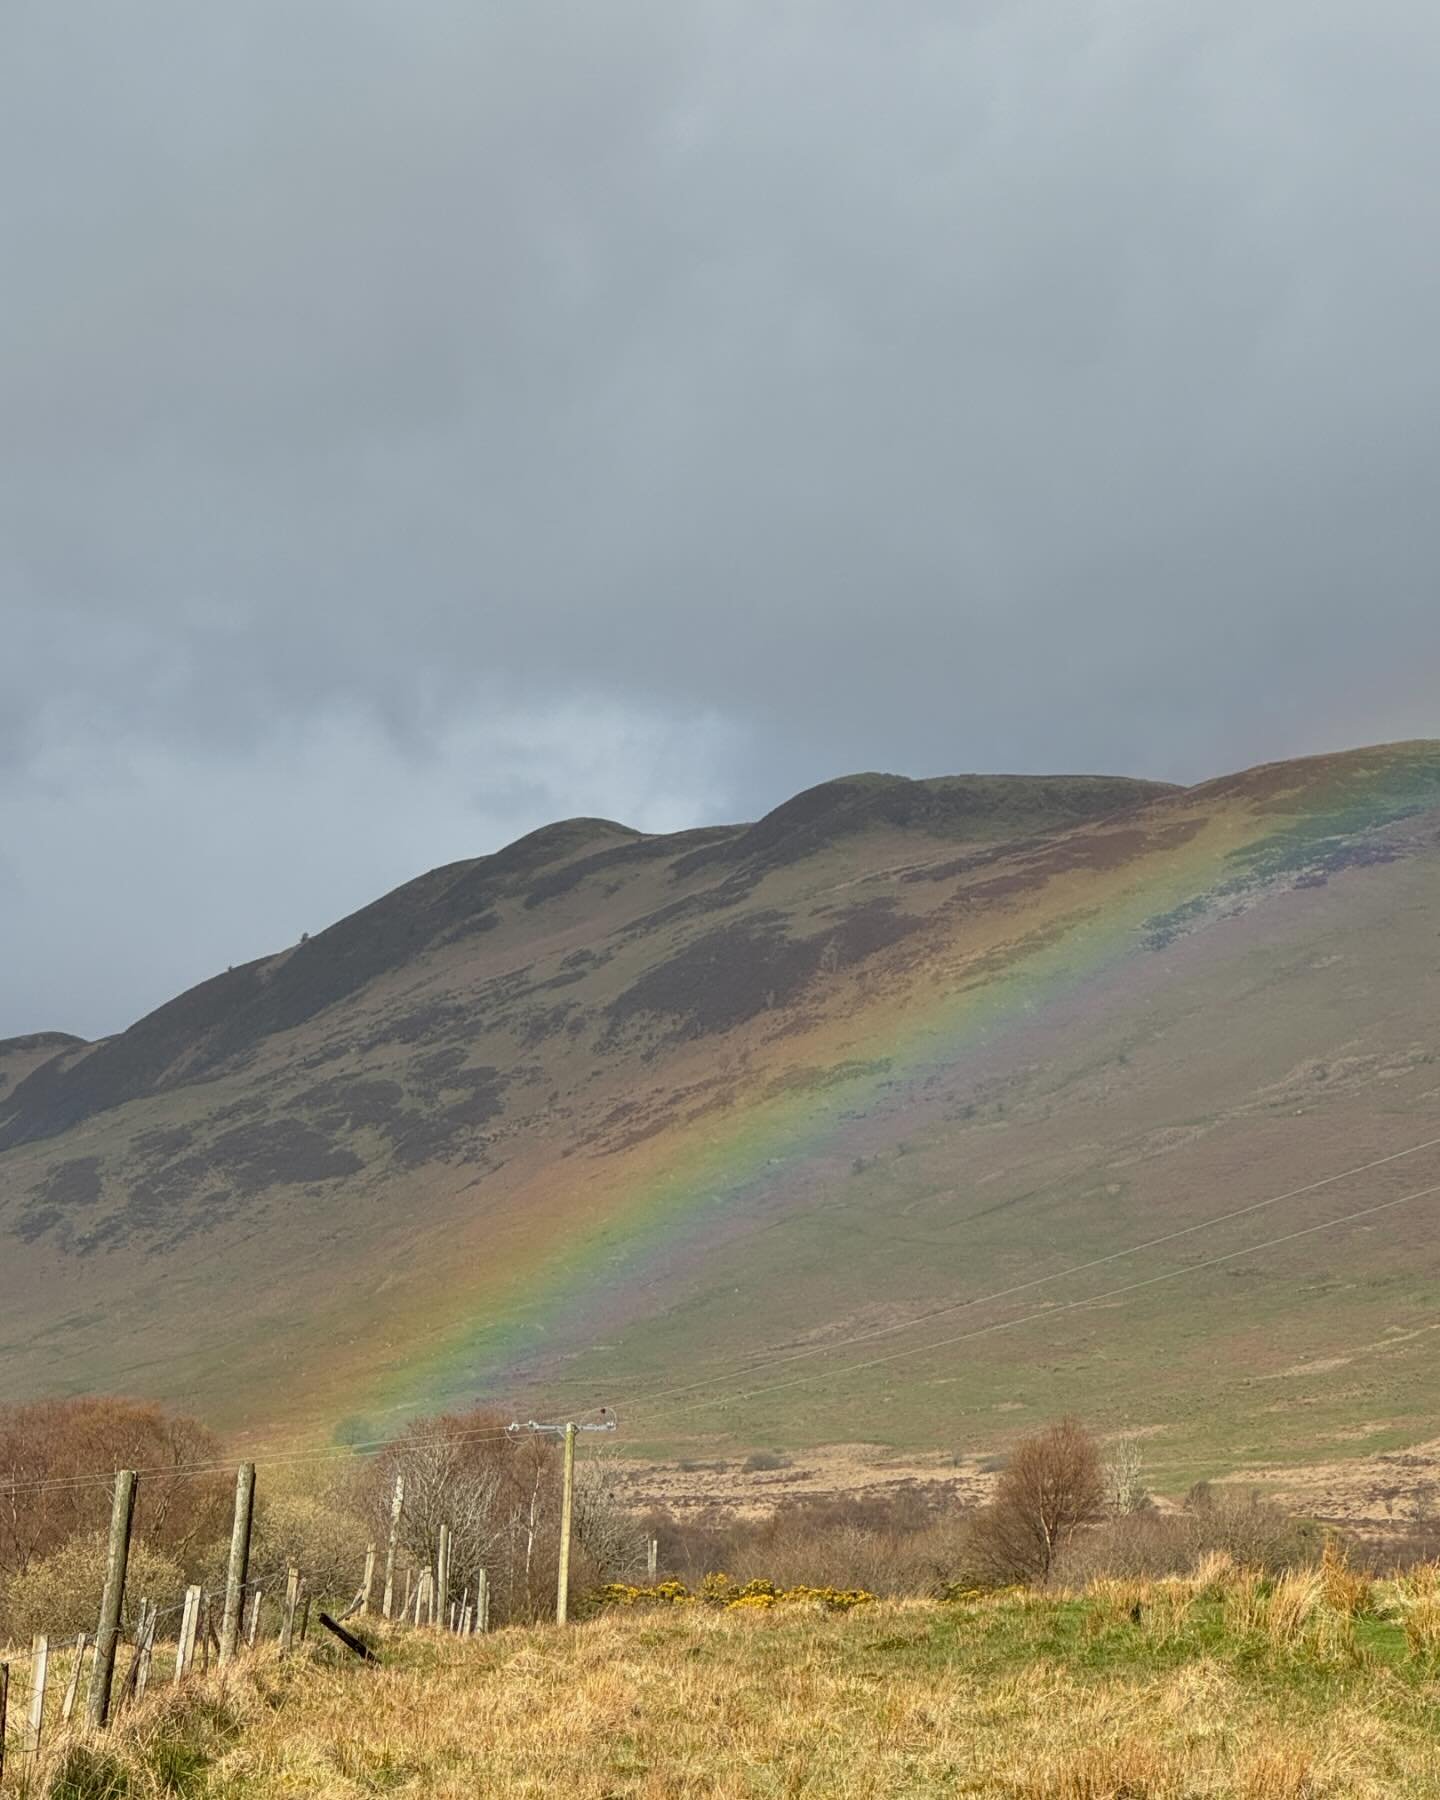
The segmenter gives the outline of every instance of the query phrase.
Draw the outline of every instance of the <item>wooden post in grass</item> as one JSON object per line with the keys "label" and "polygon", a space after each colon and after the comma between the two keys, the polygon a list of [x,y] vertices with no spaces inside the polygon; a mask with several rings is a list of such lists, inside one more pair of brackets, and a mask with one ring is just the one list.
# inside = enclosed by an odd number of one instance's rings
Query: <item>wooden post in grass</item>
{"label": "wooden post in grass", "polygon": [[653,1587],[656,1583],[658,1572],[658,1538],[652,1535],[647,1542],[647,1583]]}
{"label": "wooden post in grass", "polygon": [[202,1593],[200,1586],[192,1584],[186,1591],[177,1643],[173,1679],[176,1684],[180,1683],[192,1665]]}
{"label": "wooden post in grass", "polygon": [[87,1720],[92,1727],[103,1727],[108,1719],[117,1645],[119,1637],[136,1494],[137,1477],[133,1470],[121,1470],[116,1478],[104,1588],[96,1637],[95,1656],[87,1706]]}
{"label": "wooden post in grass", "polygon": [[74,1662],[66,1688],[62,1705],[61,1720],[62,1724],[69,1724],[78,1694],[80,1680],[88,1639],[85,1633],[81,1632],[76,1639]]}
{"label": "wooden post in grass", "polygon": [[48,1674],[48,1641],[45,1635],[36,1635],[32,1641],[30,1703],[23,1749],[37,1755],[41,1747],[46,1689]]}
{"label": "wooden post in grass", "polygon": [[399,1528],[403,1509],[404,1491],[404,1473],[397,1473],[392,1500],[385,1568],[382,1613],[383,1618],[388,1620],[392,1617],[394,1604],[395,1570]]}
{"label": "wooden post in grass", "polygon": [[251,1600],[249,1620],[246,1636],[247,1648],[253,1650],[256,1644],[260,1618],[262,1591],[258,1586],[254,1592]]}
{"label": "wooden post in grass", "polygon": [[151,1611],[136,1628],[134,1651],[115,1709],[117,1716],[127,1703],[140,1697],[148,1681],[148,1659],[158,1616],[157,1611]]}
{"label": "wooden post in grass", "polygon": [[198,1633],[201,1667],[202,1673],[208,1673],[210,1661],[210,1645],[212,1630],[210,1594],[207,1592],[202,1595],[200,1609]]}
{"label": "wooden post in grass", "polygon": [[479,1632],[487,1632],[489,1628],[489,1586],[488,1571],[482,1567],[477,1574],[476,1607],[476,1627]]}
{"label": "wooden post in grass", "polygon": [[361,1617],[368,1616],[371,1606],[376,1560],[376,1547],[373,1542],[367,1545],[359,1609]]}
{"label": "wooden post in grass", "polygon": [[302,1591],[299,1634],[299,1640],[302,1644],[306,1641],[310,1613],[311,1597],[307,1587],[302,1582]]}
{"label": "wooden post in grass", "polygon": [[364,1642],[348,1632],[327,1613],[322,1610],[318,1615],[320,1624],[364,1662],[373,1663],[379,1660]]}
{"label": "wooden post in grass", "polygon": [[297,1566],[291,1565],[288,1570],[279,1636],[279,1653],[283,1656],[289,1653],[292,1647],[295,1618],[299,1597],[300,1573]]}
{"label": "wooden post in grass", "polygon": [[245,1587],[248,1579],[255,1486],[255,1463],[247,1462],[240,1465],[237,1476],[225,1595],[219,1636],[218,1659],[222,1668],[234,1658],[239,1644]]}
{"label": "wooden post in grass", "polygon": [[8,1663],[0,1662],[0,1780],[3,1780],[8,1709],[10,1669]]}
{"label": "wooden post in grass", "polygon": [[439,1526],[439,1539],[436,1566],[435,1592],[432,1621],[444,1628],[449,1598],[450,1529],[446,1523]]}
{"label": "wooden post in grass", "polygon": [[147,1689],[153,1655],[153,1649],[158,1621],[158,1609],[152,1609],[143,1638],[140,1645],[134,1686],[135,1698],[141,1699]]}
{"label": "wooden post in grass", "polygon": [[414,1574],[413,1569],[407,1569],[404,1599],[401,1609],[400,1616],[402,1620],[408,1619],[410,1609]]}

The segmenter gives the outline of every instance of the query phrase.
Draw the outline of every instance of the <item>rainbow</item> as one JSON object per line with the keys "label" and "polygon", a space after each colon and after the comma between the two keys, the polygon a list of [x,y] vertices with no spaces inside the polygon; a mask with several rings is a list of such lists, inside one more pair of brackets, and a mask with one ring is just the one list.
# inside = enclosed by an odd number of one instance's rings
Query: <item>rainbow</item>
{"label": "rainbow", "polygon": [[[987,908],[943,924],[926,940],[925,959],[886,987],[800,1036],[766,1043],[735,1101],[607,1157],[574,1157],[539,1174],[506,1228],[454,1246],[452,1273],[427,1302],[428,1328],[416,1331],[416,1346],[367,1398],[367,1424],[491,1392],[499,1400],[554,1354],[654,1311],[670,1277],[694,1265],[727,1222],[798,1205],[846,1152],[846,1140],[903,1088],[994,1050],[1006,1035],[1110,976],[1165,931],[1291,880],[1356,837],[1440,806],[1440,745],[1415,744],[1267,768],[1150,803],[1136,815],[1103,824],[1126,849],[1105,865],[1058,870],[1013,906]],[[835,1073],[819,1091],[776,1092],[775,1075],[800,1061]]]}

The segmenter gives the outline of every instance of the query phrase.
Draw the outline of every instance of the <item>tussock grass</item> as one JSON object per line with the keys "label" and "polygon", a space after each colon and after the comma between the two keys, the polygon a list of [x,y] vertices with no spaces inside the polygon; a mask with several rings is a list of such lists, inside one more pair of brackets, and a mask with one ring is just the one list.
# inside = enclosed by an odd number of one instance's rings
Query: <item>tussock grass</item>
{"label": "tussock grass", "polygon": [[54,1741],[42,1764],[7,1775],[7,1799],[158,1800],[161,1795],[257,1800],[261,1796],[577,1796],[579,1800],[667,1800],[682,1796],[856,1800],[939,1794],[999,1800],[1411,1800],[1440,1793],[1440,1733],[1428,1621],[1440,1615],[1440,1594],[1386,1589],[1394,1622],[1361,1621],[1377,1637],[1356,1648],[1357,1617],[1332,1603],[1321,1571],[1275,1581],[1209,1566],[1187,1579],[1098,1583],[1085,1593],[1006,1594],[955,1601],[880,1601],[837,1614],[816,1606],[617,1608],[569,1631],[511,1629],[468,1642],[422,1633],[377,1635],[383,1667],[363,1667],[328,1645],[310,1645],[283,1664],[265,1651],[229,1673],[154,1694],[100,1740]]}

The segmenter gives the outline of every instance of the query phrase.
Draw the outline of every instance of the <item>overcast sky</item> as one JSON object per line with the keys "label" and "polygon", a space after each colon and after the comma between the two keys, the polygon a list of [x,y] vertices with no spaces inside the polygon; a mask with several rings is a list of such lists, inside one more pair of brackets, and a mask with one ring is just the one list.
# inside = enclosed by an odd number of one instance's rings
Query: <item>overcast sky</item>
{"label": "overcast sky", "polygon": [[1440,233],[1440,8],[1428,0],[760,0],[6,0],[0,34],[0,1031],[108,1032],[215,969],[287,943],[434,863],[483,852],[552,817],[597,812],[653,829],[758,813],[810,782],[845,771],[1104,770],[1188,780],[1279,755],[1440,731]]}

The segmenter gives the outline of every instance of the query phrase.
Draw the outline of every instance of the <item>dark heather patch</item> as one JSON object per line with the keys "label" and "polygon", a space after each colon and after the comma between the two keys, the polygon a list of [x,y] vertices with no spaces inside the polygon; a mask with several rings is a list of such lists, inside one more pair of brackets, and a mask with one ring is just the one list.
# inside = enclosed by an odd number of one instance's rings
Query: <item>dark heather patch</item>
{"label": "dark heather patch", "polygon": [[66,1218],[59,1208],[48,1206],[37,1207],[31,1206],[20,1215],[14,1227],[14,1235],[26,1244],[37,1241],[53,1228],[62,1224]]}
{"label": "dark heather patch", "polygon": [[520,1022],[519,1033],[521,1043],[525,1048],[533,1047],[564,1030],[570,1016],[577,1008],[577,1002],[562,1002],[554,1007],[532,1009],[525,1014]]}
{"label": "dark heather patch", "polygon": [[927,923],[925,918],[899,912],[893,899],[878,899],[872,902],[860,903],[848,908],[824,943],[834,945],[840,968],[855,963],[896,943],[924,928]]}
{"label": "dark heather patch", "polygon": [[442,934],[437,941],[446,944],[454,944],[471,937],[482,935],[496,928],[500,923],[500,913],[492,909],[465,919]]}
{"label": "dark heather patch", "polygon": [[306,1090],[295,1099],[293,1106],[309,1115],[314,1124],[331,1134],[368,1126],[382,1126],[402,1106],[404,1090],[399,1083],[388,1080],[336,1078]]}
{"label": "dark heather patch", "polygon": [[46,1178],[34,1191],[36,1198],[49,1205],[68,1210],[95,1204],[101,1198],[100,1158],[91,1156],[68,1161],[55,1167]]}
{"label": "dark heather patch", "polygon": [[758,885],[760,874],[740,873],[709,889],[671,902],[626,924],[617,933],[626,941],[647,935],[678,920],[703,916],[728,909],[746,900]]}
{"label": "dark heather patch", "polygon": [[463,1003],[438,1000],[383,1021],[362,1040],[359,1047],[365,1052],[396,1043],[408,1045],[454,1038],[474,1023],[476,1009]]}
{"label": "dark heather patch", "polygon": [[163,1161],[172,1159],[191,1147],[197,1136],[194,1128],[186,1126],[150,1130],[137,1135],[131,1145],[132,1152],[142,1157]]}
{"label": "dark heather patch", "polygon": [[785,1005],[801,992],[819,968],[822,945],[812,941],[788,939],[781,915],[767,912],[708,933],[644,974],[606,1009],[612,1031],[646,1014],[678,1020],[682,1035],[697,1036],[726,1031],[766,1010]]}
{"label": "dark heather patch", "polygon": [[270,1123],[237,1127],[215,1139],[202,1160],[210,1172],[225,1175],[234,1189],[241,1194],[255,1194],[272,1185],[299,1185],[325,1181],[361,1173],[364,1163],[351,1151],[335,1146],[322,1132],[299,1120],[283,1118]]}
{"label": "dark heather patch", "polygon": [[562,959],[561,969],[566,971],[577,970],[590,971],[601,967],[613,958],[614,952],[609,949],[601,951],[586,947],[575,950]]}

